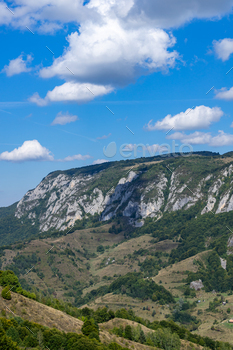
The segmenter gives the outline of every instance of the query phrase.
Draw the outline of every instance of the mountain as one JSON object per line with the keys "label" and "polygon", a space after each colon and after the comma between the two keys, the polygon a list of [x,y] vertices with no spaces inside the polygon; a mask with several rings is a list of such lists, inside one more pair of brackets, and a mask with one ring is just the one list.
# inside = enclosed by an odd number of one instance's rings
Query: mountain
{"label": "mountain", "polygon": [[[177,155],[170,157],[160,157],[146,158],[108,163],[63,171],[56,171],[46,176],[36,188],[27,192],[23,198],[15,205],[8,209],[0,207],[0,243],[8,244],[6,233],[11,234],[11,242],[37,235],[42,232],[53,231],[64,231],[71,228],[76,222],[76,226],[88,218],[95,221],[107,221],[122,216],[133,227],[143,226],[145,219],[149,217],[159,220],[166,212],[172,212],[182,209],[186,210],[197,203],[201,203],[200,214],[211,212],[216,214],[233,210],[232,182],[233,160],[229,155],[223,156],[216,154],[202,152],[184,157]],[[9,232],[6,232],[6,227],[9,227]]]}

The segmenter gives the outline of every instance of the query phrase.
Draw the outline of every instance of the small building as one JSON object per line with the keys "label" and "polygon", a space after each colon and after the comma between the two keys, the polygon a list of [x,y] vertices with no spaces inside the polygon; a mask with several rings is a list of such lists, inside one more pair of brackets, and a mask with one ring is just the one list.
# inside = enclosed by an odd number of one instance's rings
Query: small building
{"label": "small building", "polygon": [[229,319],[228,322],[229,323],[233,324],[233,319]]}

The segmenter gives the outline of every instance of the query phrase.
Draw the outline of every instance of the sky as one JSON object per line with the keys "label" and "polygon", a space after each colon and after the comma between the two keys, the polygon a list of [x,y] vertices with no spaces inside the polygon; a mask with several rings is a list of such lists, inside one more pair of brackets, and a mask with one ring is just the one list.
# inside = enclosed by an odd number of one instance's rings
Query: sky
{"label": "sky", "polygon": [[43,177],[55,170],[62,170],[110,161],[177,152],[208,150],[222,154],[233,150],[233,122],[232,118],[233,84],[233,0],[165,0],[161,1],[147,0],[45,0],[34,2],[30,0],[13,0],[9,2],[0,1],[0,28],[1,44],[0,67],[0,116],[1,120],[0,137],[0,206],[7,206],[21,199],[28,190],[36,187]]}

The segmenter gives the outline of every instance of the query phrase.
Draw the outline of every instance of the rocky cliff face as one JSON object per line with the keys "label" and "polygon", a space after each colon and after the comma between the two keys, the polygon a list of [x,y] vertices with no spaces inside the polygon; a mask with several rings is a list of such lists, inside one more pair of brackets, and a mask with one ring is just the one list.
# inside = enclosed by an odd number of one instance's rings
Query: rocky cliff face
{"label": "rocky cliff face", "polygon": [[39,222],[40,231],[46,231],[51,228],[60,230],[64,230],[73,225],[75,221],[83,218],[88,214],[93,215],[98,214],[100,220],[105,221],[113,217],[120,211],[129,221],[133,226],[141,226],[145,217],[152,217],[158,219],[167,211],[175,211],[181,209],[187,209],[201,200],[202,206],[201,215],[211,211],[216,214],[233,210],[233,166],[231,162],[225,165],[219,161],[214,171],[208,174],[203,161],[201,167],[197,159],[189,160],[183,159],[177,163],[172,165],[172,169],[167,167],[170,161],[164,161],[159,164],[149,164],[145,167],[136,165],[130,171],[126,166],[117,168],[116,165],[90,172],[58,172],[50,174],[33,190],[28,191],[18,204],[15,214],[16,218],[28,217],[32,225]]}

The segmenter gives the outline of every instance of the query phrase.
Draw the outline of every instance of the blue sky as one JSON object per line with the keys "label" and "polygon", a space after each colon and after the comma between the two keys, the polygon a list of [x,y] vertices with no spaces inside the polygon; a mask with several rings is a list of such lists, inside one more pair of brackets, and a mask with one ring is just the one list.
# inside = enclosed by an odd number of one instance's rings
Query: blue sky
{"label": "blue sky", "polygon": [[[1,84],[0,114],[1,118],[0,138],[0,206],[7,206],[20,199],[26,191],[36,186],[49,172],[59,169],[67,169],[99,162],[124,159],[127,153],[133,159],[135,143],[145,145],[146,156],[150,155],[149,151],[158,154],[164,150],[163,145],[177,143],[176,152],[183,143],[195,151],[206,150],[222,153],[233,150],[232,106],[233,92],[233,59],[232,0],[201,1],[167,0],[155,2],[151,0],[91,0],[85,6],[81,0],[67,1],[44,0],[43,5],[32,5],[30,0],[13,2],[0,2],[0,18],[1,54],[0,58]],[[116,155],[107,158],[102,149],[113,142],[116,146]],[[120,148],[124,143],[129,152],[120,153]],[[136,156],[143,156],[139,149]]]}

